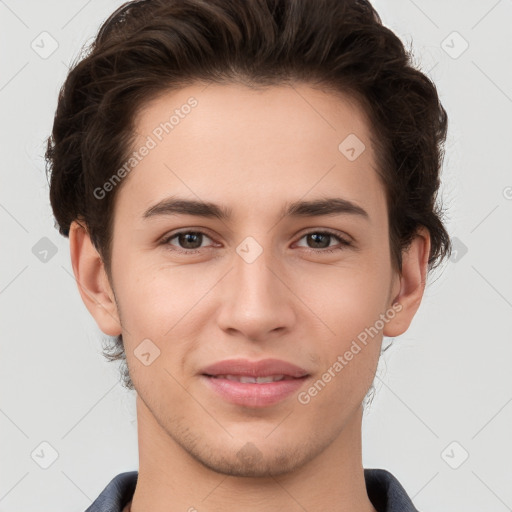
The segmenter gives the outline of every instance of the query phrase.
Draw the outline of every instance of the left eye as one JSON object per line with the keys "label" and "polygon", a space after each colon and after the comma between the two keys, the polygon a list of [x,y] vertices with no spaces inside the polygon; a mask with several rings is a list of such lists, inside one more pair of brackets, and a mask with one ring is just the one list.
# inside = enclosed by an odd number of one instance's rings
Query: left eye
{"label": "left eye", "polygon": [[338,235],[328,231],[315,231],[304,234],[301,238],[309,237],[309,241],[313,241],[316,245],[318,243],[322,244],[322,240],[335,238],[341,245],[340,247],[329,248],[329,243],[327,243],[327,247],[315,248],[307,248],[310,250],[317,252],[333,252],[334,250],[338,250],[343,249],[344,246],[350,246],[351,242],[345,239]]}
{"label": "left eye", "polygon": [[[182,231],[165,238],[162,240],[162,244],[170,246],[176,251],[189,254],[194,253],[201,248],[202,242],[204,237],[211,240],[211,238],[201,231]],[[332,252],[335,250],[339,250],[351,245],[350,241],[345,239],[338,235],[328,231],[313,231],[303,235],[299,240],[309,237],[308,242],[323,245],[323,241],[332,239],[333,238],[337,240],[341,246],[331,248],[328,242],[326,247],[306,247],[309,251],[321,253],[324,252]],[[170,243],[173,239],[177,239],[180,247]]]}

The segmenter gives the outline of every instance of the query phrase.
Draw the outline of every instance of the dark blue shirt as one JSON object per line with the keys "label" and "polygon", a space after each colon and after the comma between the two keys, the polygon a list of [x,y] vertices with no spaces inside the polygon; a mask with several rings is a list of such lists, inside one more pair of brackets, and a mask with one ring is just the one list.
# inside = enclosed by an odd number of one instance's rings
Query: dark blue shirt
{"label": "dark blue shirt", "polygon": [[[364,474],[368,496],[377,512],[418,512],[399,481],[387,470],[379,469],[365,469]],[[85,512],[121,512],[126,505],[133,497],[138,476],[138,471],[131,471],[122,473],[114,477],[98,497]]]}

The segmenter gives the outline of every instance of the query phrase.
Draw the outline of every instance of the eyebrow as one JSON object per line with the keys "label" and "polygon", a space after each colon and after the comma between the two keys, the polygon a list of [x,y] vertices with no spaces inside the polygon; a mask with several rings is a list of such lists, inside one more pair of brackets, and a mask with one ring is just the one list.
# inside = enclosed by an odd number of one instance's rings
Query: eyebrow
{"label": "eyebrow", "polygon": [[[153,218],[159,216],[167,216],[183,214],[207,218],[216,218],[222,221],[228,221],[232,216],[232,209],[209,202],[199,201],[173,197],[169,197],[164,199],[146,210],[143,215],[143,219]],[[281,212],[281,217],[303,217],[332,216],[344,214],[357,215],[369,221],[369,214],[360,206],[346,199],[340,198],[325,198],[308,201],[297,201],[285,204]]]}

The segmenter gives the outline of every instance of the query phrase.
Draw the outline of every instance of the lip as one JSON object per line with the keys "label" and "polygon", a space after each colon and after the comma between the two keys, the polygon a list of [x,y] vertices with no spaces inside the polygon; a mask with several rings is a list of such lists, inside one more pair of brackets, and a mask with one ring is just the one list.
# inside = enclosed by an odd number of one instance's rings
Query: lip
{"label": "lip", "polygon": [[[288,362],[276,359],[267,359],[253,362],[245,359],[235,359],[218,362],[205,368],[201,371],[201,378],[207,387],[225,400],[233,404],[246,407],[261,408],[277,404],[298,390],[309,376],[306,370]],[[232,375],[254,377],[266,377],[274,375],[284,375],[286,379],[267,383],[244,383],[214,376]]]}
{"label": "lip", "polygon": [[252,361],[245,359],[231,359],[215,363],[201,370],[200,374],[213,376],[218,375],[234,375],[256,377],[265,377],[275,375],[284,375],[288,377],[301,378],[309,374],[306,370],[294,364],[278,359],[265,359],[257,361]]}

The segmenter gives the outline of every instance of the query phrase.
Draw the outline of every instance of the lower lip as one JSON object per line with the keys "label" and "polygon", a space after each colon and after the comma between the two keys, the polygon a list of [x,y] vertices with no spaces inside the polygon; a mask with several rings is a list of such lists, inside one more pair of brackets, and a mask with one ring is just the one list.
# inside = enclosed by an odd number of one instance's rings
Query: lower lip
{"label": "lower lip", "polygon": [[218,378],[202,375],[202,377],[212,389],[229,402],[238,405],[249,407],[265,407],[273,405],[283,400],[298,390],[304,383],[307,377],[298,378],[265,383],[243,383],[222,378]]}

